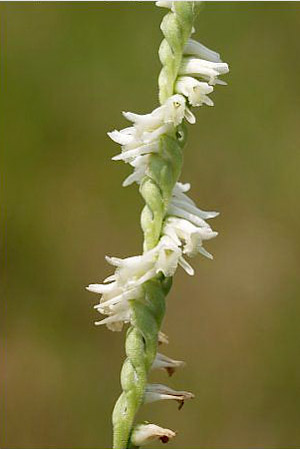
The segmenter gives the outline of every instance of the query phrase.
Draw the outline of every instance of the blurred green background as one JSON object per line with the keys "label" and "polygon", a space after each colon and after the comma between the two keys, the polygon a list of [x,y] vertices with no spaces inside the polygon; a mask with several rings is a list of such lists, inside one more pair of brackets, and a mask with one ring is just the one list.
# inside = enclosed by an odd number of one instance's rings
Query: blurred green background
{"label": "blurred green background", "polygon": [[[106,135],[107,131],[126,126],[121,110],[144,113],[157,106],[158,46],[162,37],[158,26],[165,10],[154,7],[152,2],[38,3],[1,3],[2,81],[2,152],[4,211],[4,299],[3,311],[4,349],[2,357],[1,447],[10,449],[53,448],[111,448],[111,410],[120,391],[119,373],[124,354],[124,335],[92,325],[99,317],[93,308],[97,298],[83,289],[90,282],[100,281],[112,271],[103,258],[105,254],[123,257],[140,253],[142,240],[139,218],[142,202],[135,187],[120,188],[130,168],[109,159],[120,150]],[[227,87],[217,87],[213,96],[215,108],[202,107],[197,112],[197,125],[190,128],[182,180],[192,182],[191,195],[203,209],[218,209],[222,214],[212,222],[221,235],[206,246],[215,256],[213,263],[199,256],[192,261],[197,275],[191,278],[179,269],[169,298],[167,314],[163,328],[171,340],[164,353],[187,362],[187,366],[169,380],[161,373],[152,374],[152,380],[195,392],[196,398],[179,411],[174,403],[152,404],[141,409],[140,418],[177,430],[179,435],[169,446],[175,448],[300,448],[300,442],[300,334],[299,321],[300,215],[299,204],[300,182],[299,120],[300,94],[300,3],[208,2],[197,20],[195,38],[220,52],[231,68]]]}

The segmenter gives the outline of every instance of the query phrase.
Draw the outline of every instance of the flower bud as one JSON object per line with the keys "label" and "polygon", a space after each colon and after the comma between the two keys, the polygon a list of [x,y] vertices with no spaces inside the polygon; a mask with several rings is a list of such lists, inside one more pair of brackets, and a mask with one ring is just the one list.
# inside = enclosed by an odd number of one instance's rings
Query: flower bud
{"label": "flower bud", "polygon": [[176,371],[176,369],[185,365],[184,361],[180,361],[174,360],[162,354],[158,353],[157,353],[154,361],[152,365],[152,369],[165,369],[170,377]]}
{"label": "flower bud", "polygon": [[145,403],[149,403],[154,402],[161,400],[176,400],[179,404],[179,411],[184,404],[184,401],[188,399],[192,399],[195,397],[192,393],[184,391],[177,391],[170,388],[164,385],[158,384],[147,384],[145,392]]}
{"label": "flower bud", "polygon": [[167,344],[169,343],[169,339],[168,336],[161,331],[159,331],[158,336],[158,343],[159,345],[163,344]]}

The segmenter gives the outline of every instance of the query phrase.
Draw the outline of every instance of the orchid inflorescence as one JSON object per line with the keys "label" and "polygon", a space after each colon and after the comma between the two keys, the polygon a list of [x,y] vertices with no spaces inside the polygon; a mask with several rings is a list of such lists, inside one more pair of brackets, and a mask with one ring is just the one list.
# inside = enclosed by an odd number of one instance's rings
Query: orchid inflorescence
{"label": "orchid inflorescence", "polygon": [[157,352],[158,343],[166,342],[167,337],[159,330],[164,313],[164,299],[171,285],[171,280],[179,264],[190,276],[195,272],[186,259],[199,253],[209,258],[213,257],[203,246],[204,242],[217,236],[206,220],[216,217],[219,213],[200,210],[187,194],[191,184],[184,184],[178,181],[182,163],[182,151],[186,138],[185,120],[192,125],[197,121],[190,108],[204,105],[213,106],[210,96],[216,84],[226,84],[218,77],[228,72],[228,65],[222,62],[219,55],[191,38],[196,2],[182,2],[160,1],[155,5],[171,9],[160,25],[166,39],[162,42],[159,53],[163,67],[159,80],[161,105],[148,114],[140,115],[129,112],[123,112],[124,117],[131,122],[131,126],[121,130],[108,133],[109,137],[121,146],[121,152],[112,158],[116,161],[122,161],[133,167],[133,171],[123,182],[124,187],[136,182],[146,203],[140,219],[144,235],[144,250],[142,254],[125,258],[106,257],[108,263],[115,267],[115,272],[100,284],[90,284],[87,289],[102,296],[95,308],[106,317],[95,324],[106,324],[112,331],[120,331],[125,323],[130,323],[126,340],[126,358],[121,375],[122,393],[115,407],[113,415],[115,449],[125,449],[131,445],[141,446],[155,439],[165,442],[175,436],[175,432],[147,423],[134,426],[135,414],[142,403],[171,399],[178,401],[181,407],[185,400],[193,397],[192,393],[173,390],[163,385],[146,383],[149,369],[165,369],[169,375],[185,363],[170,358]]}

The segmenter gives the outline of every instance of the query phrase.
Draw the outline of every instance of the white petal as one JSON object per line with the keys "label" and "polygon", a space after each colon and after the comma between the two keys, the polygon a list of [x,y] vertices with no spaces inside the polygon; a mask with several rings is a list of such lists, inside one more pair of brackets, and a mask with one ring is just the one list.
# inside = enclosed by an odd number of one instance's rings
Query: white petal
{"label": "white petal", "polygon": [[215,84],[217,77],[221,74],[228,73],[229,69],[227,63],[215,63],[196,58],[188,57],[184,58],[180,67],[179,74],[182,75],[199,76],[205,79],[209,80],[209,84]]}
{"label": "white petal", "polygon": [[182,257],[180,257],[179,260],[179,264],[187,273],[188,274],[192,276],[194,275],[194,270],[188,262]]}
{"label": "white petal", "polygon": [[106,261],[110,264],[117,267],[122,266],[123,262],[123,259],[115,257],[105,256]]}
{"label": "white petal", "polygon": [[155,265],[156,273],[162,272],[165,277],[172,277],[176,270],[178,264],[179,258],[181,255],[181,251],[177,244],[170,237],[165,235],[161,239],[157,246],[158,250],[157,260]]}
{"label": "white petal", "polygon": [[144,131],[142,137],[144,143],[149,143],[153,142],[157,143],[157,141],[161,135],[166,134],[171,130],[172,126],[172,124],[168,123],[170,124],[164,124],[160,126],[160,127],[153,131]]}
{"label": "white petal", "polygon": [[158,152],[159,148],[159,146],[157,142],[156,142],[149,144],[145,144],[133,149],[125,151],[113,157],[112,156],[112,160],[116,161],[118,160],[122,160],[126,162],[131,160],[132,159],[142,155]]}
{"label": "white petal", "polygon": [[156,1],[155,4],[156,6],[171,9],[173,10],[173,1],[165,0],[158,0],[160,1]]}
{"label": "white petal", "polygon": [[113,275],[111,275],[106,278],[105,278],[103,282],[106,283],[111,282],[116,280],[116,277],[114,273]]}
{"label": "white petal", "polygon": [[206,219],[214,218],[219,215],[219,213],[215,211],[204,211],[187,201],[175,198],[171,200],[172,204],[173,205],[179,208],[181,208],[205,220]]}
{"label": "white petal", "polygon": [[145,130],[153,130],[163,124],[163,120],[162,113],[160,114],[154,114],[155,110],[153,112],[148,114],[142,115],[136,114],[129,112],[123,112],[123,116],[128,120],[133,122],[136,128],[141,132]]}
{"label": "white petal", "polygon": [[150,155],[142,155],[144,156],[139,156],[133,160],[130,164],[134,166],[134,170],[132,174],[131,174],[124,180],[122,185],[125,187],[135,182],[139,184],[143,178],[146,174],[148,166],[149,156]]}
{"label": "white petal", "polygon": [[206,257],[210,259],[213,259],[213,255],[211,254],[206,250],[204,249],[206,248],[201,247],[198,249],[199,253],[200,253]]}
{"label": "white petal", "polygon": [[174,126],[178,126],[182,121],[185,115],[186,102],[185,97],[179,94],[176,94],[167,99],[163,106],[164,108],[164,119],[165,123],[172,123]]}
{"label": "white petal", "polygon": [[221,57],[220,59],[220,54],[206,47],[202,44],[192,39],[188,39],[187,43],[184,49],[184,54],[189,55],[194,55],[202,59],[213,62],[218,63],[222,62]]}
{"label": "white petal", "polygon": [[119,131],[115,130],[107,133],[110,138],[115,142],[122,145],[125,145],[133,142],[134,138],[134,135],[135,131],[133,127],[129,128],[125,128],[124,130]]}
{"label": "white petal", "polygon": [[191,184],[190,183],[186,183],[176,182],[174,189],[174,192],[178,190],[178,191],[186,193],[184,192],[186,192],[190,190],[191,186]]}
{"label": "white petal", "polygon": [[189,103],[193,106],[200,106],[203,104],[213,105],[213,103],[207,95],[213,91],[213,87],[209,85],[209,84],[205,82],[201,82],[196,79],[192,77],[186,76],[179,76],[175,85],[175,90],[179,93],[185,95],[188,99]]}
{"label": "white petal", "polygon": [[116,287],[116,283],[112,283],[108,284],[91,284],[85,288],[91,292],[102,294],[110,292]]}
{"label": "white petal", "polygon": [[121,302],[122,301],[126,301],[135,299],[141,296],[142,292],[140,288],[135,287],[124,291],[120,294],[117,295],[110,299],[102,301],[101,303],[94,306],[94,308],[98,310],[98,311],[103,314],[107,314],[109,310],[110,312],[114,312],[115,306]]}
{"label": "white petal", "polygon": [[187,121],[191,124],[195,124],[196,123],[196,119],[194,115],[186,105],[185,112],[184,116]]}
{"label": "white petal", "polygon": [[170,215],[174,215],[188,220],[192,223],[193,223],[197,226],[202,227],[209,227],[209,226],[203,219],[196,215],[186,211],[174,205],[170,204],[169,209],[168,207],[168,212]]}
{"label": "white petal", "polygon": [[124,323],[128,323],[129,322],[131,317],[130,312],[129,310],[128,312],[124,312],[110,316],[100,321],[95,322],[95,325],[101,325],[106,324],[109,329],[113,331],[121,331]]}
{"label": "white petal", "polygon": [[226,86],[228,83],[222,80],[218,79],[216,79],[214,84],[222,85]]}

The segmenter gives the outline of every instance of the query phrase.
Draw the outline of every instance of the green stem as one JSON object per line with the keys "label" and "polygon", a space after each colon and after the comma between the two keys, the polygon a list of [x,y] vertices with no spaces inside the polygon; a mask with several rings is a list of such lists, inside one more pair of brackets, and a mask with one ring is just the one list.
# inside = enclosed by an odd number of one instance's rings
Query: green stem
{"label": "green stem", "polygon": [[[165,297],[170,289],[172,280],[161,275],[143,284],[143,296],[131,302],[132,314],[131,325],[127,332],[125,345],[127,357],[122,367],[121,378],[122,393],[115,405],[112,418],[114,431],[113,444],[113,449],[126,449],[133,448],[130,439],[136,413],[143,402],[148,374],[156,355],[157,349],[158,335],[165,312]],[[156,246],[161,235],[163,222],[173,189],[179,177],[182,164],[182,152],[185,141],[185,128],[180,124],[180,132],[175,127],[169,135],[163,135],[160,139],[160,149],[158,153],[150,156],[147,174],[140,186],[140,192],[146,203],[141,215],[141,224],[144,234],[144,250],[146,251]],[[161,28],[165,37],[159,49],[159,55],[163,66],[159,78],[159,96],[161,104],[174,94],[174,87],[182,57],[183,49],[191,33],[194,16],[194,2],[174,2],[175,11],[167,13],[162,22]]]}

